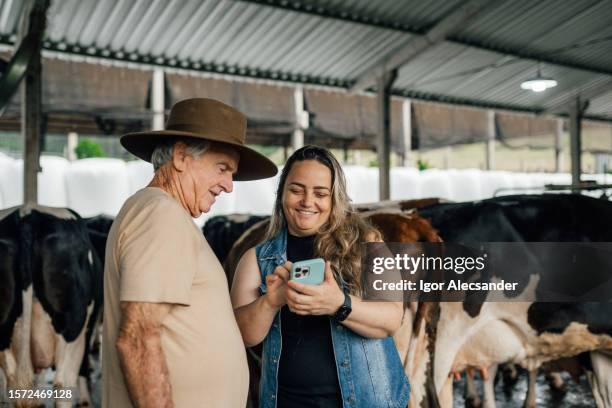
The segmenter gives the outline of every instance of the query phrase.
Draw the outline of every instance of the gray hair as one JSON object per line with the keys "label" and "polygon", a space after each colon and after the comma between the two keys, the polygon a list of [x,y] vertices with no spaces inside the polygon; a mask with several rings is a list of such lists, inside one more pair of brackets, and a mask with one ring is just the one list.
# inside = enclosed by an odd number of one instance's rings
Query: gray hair
{"label": "gray hair", "polygon": [[151,160],[155,171],[156,171],[172,159],[173,150],[176,143],[181,142],[185,143],[186,147],[186,152],[195,158],[198,158],[205,153],[212,143],[210,141],[193,138],[176,137],[178,138],[171,138],[161,141],[155,148],[152,153]]}

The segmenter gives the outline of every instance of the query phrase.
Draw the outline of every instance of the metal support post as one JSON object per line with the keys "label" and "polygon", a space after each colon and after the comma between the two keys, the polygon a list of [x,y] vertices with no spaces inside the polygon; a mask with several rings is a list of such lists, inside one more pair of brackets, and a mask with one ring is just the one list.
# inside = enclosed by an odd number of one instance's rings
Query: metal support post
{"label": "metal support post", "polygon": [[41,56],[39,48],[31,60],[24,79],[22,90],[22,105],[21,126],[24,142],[24,203],[34,205],[38,203],[37,190],[37,175],[41,170],[39,162],[42,133],[42,81]]}
{"label": "metal support post", "polygon": [[556,121],[555,144],[555,172],[560,173],[563,167],[563,119],[557,117]]}
{"label": "metal support post", "polygon": [[405,99],[402,103],[402,126],[403,144],[404,150],[401,156],[400,166],[407,166],[409,163],[410,153],[412,146],[412,125],[411,121],[412,117],[411,112],[411,99]]}
{"label": "metal support post", "polygon": [[[579,96],[571,104],[569,114],[570,151],[571,155],[571,164],[572,186],[576,187],[580,186],[581,172],[581,121],[582,115],[588,104],[582,102]],[[573,192],[579,192],[577,188]]]}
{"label": "metal support post", "polygon": [[495,116],[495,112],[492,110],[487,110],[487,130],[486,153],[486,170],[494,170],[495,166],[495,143],[496,135]]}
{"label": "metal support post", "polygon": [[390,93],[392,85],[397,76],[397,70],[387,72],[377,79],[377,83],[378,129],[379,140],[378,147],[379,175],[379,200],[386,200],[390,199],[390,159],[391,137],[391,97]]}

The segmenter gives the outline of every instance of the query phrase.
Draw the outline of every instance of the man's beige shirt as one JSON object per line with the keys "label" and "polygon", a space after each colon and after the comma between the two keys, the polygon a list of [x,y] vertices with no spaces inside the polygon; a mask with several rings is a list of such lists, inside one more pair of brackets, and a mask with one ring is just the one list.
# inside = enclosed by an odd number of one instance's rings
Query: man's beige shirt
{"label": "man's beige shirt", "polygon": [[167,303],[175,305],[164,320],[161,335],[162,348],[168,367],[175,407],[245,407],[248,390],[248,370],[243,342],[233,314],[226,278],[220,263],[188,213],[169,195],[159,188],[148,187],[139,191],[127,200],[117,216],[110,230],[106,247],[104,283],[103,380],[102,404],[104,408],[117,408],[132,407],[120,365],[115,345],[121,320],[120,301]]}

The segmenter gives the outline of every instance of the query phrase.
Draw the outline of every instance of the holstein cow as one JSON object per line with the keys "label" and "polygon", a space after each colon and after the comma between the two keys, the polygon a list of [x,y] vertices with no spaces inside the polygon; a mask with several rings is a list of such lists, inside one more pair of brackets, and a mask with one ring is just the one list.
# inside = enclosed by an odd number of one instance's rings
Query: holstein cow
{"label": "holstein cow", "polygon": [[[509,360],[518,362],[525,368],[532,370],[547,362],[588,352],[590,356],[589,378],[597,406],[612,407],[612,360],[609,354],[612,350],[612,303],[550,303],[534,302],[527,297],[540,288],[542,276],[532,274],[521,295],[513,302],[486,302],[487,292],[478,301],[448,303],[424,302],[418,308],[407,364],[407,372],[412,386],[411,405],[415,407],[437,406],[452,407],[451,380],[448,374],[462,368],[456,365],[488,367]],[[512,241],[535,242],[612,242],[612,231],[601,221],[612,219],[612,203],[577,195],[543,195],[502,197],[474,203],[444,204],[422,209],[419,214],[429,219],[446,242],[489,242]],[[488,334],[497,341],[486,347],[473,348],[469,341],[477,336],[483,342]],[[600,271],[585,271],[568,284],[582,285]],[[488,277],[512,280],[513,276],[494,276]]]}
{"label": "holstein cow", "polygon": [[[103,297],[102,282],[97,286],[98,291],[94,305],[94,309],[92,316],[89,320],[86,335],[86,350],[79,374],[79,391],[90,388],[90,373],[91,375],[90,362],[91,358],[98,359],[101,348],[102,328],[102,309]],[[83,219],[86,225],[89,238],[100,261],[100,270],[104,271],[105,250],[108,234],[114,219],[104,215],[97,216]],[[99,277],[102,278],[102,273]]]}
{"label": "holstein cow", "polygon": [[[34,388],[34,373],[53,366],[55,371],[54,387],[76,387],[78,375],[86,348],[86,328],[97,303],[101,301],[102,290],[101,267],[88,236],[85,224],[79,216],[70,210],[37,206],[33,208],[23,207],[10,215],[18,223],[20,255],[17,260],[18,286],[22,299],[19,316],[14,325],[9,347],[2,352],[2,367],[6,374],[8,386],[12,388]],[[23,400],[17,406],[27,406],[36,402]],[[59,406],[71,406],[70,402],[65,401],[55,404]],[[14,302],[13,311],[19,311],[19,302]],[[2,231],[6,231],[3,222]]]}
{"label": "holstein cow", "polygon": [[211,217],[204,225],[202,229],[204,235],[211,248],[221,263],[226,259],[233,245],[243,233],[253,225],[264,219],[268,220],[268,216],[263,216],[240,214],[232,214],[230,215],[223,215]]}
{"label": "holstein cow", "polygon": [[[388,213],[383,209],[362,212],[361,215],[381,231],[384,240],[390,242],[441,242],[440,238],[428,221],[415,214],[403,213],[397,208]],[[243,254],[250,248],[263,241],[268,224],[268,220],[264,219],[251,226],[234,244],[224,264],[225,271],[231,284],[236,266]],[[249,350],[247,354],[250,372],[250,386],[248,407],[258,407],[259,384],[261,365],[260,366],[261,344]],[[414,304],[406,312],[400,328],[394,337],[402,360],[406,359],[409,339],[412,332],[412,318],[414,310]]]}
{"label": "holstein cow", "polygon": [[34,376],[30,355],[30,333],[32,309],[32,291],[31,278],[22,262],[23,257],[22,236],[19,208],[15,208],[0,211],[0,277],[1,281],[0,288],[0,367],[3,372],[4,387],[21,389],[32,387]]}
{"label": "holstein cow", "polygon": [[108,233],[114,220],[113,218],[103,215],[98,215],[98,216],[82,219],[85,223],[90,240],[99,259],[103,264],[105,257],[105,250]]}

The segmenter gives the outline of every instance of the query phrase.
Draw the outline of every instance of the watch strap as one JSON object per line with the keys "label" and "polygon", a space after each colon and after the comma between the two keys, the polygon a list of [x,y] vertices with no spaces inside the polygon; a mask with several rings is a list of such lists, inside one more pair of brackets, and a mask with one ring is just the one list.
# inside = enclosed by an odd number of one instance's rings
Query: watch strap
{"label": "watch strap", "polygon": [[352,311],[352,302],[350,297],[348,291],[344,291],[344,295],[345,297],[344,302],[336,312],[334,316],[334,319],[338,322],[344,321],[349,315]]}

